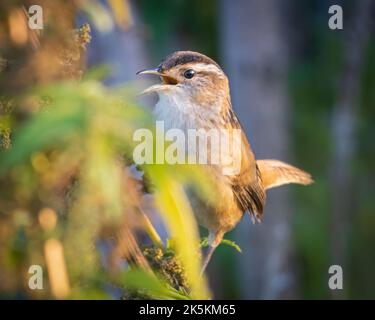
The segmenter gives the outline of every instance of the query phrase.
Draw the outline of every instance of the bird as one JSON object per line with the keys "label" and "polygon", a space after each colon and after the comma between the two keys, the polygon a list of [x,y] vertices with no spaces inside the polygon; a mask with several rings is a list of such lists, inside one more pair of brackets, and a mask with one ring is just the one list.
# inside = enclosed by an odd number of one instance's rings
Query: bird
{"label": "bird", "polygon": [[209,163],[206,165],[207,173],[213,182],[215,189],[215,193],[219,195],[219,201],[211,202],[206,201],[196,193],[190,192],[189,198],[198,223],[208,230],[208,245],[202,265],[203,274],[215,250],[222,240],[225,233],[235,228],[245,213],[249,214],[253,221],[261,222],[266,201],[266,190],[283,185],[292,183],[304,185],[310,185],[313,181],[310,174],[285,162],[273,159],[257,160],[235,112],[232,107],[228,77],[218,63],[204,54],[192,51],[176,51],[165,57],[156,68],[138,71],[136,75],[151,75],[158,76],[162,82],[151,86],[141,93],[146,94],[156,93],[159,99],[155,106],[153,111],[157,120],[163,121],[166,129],[180,129],[185,132],[192,129],[199,130],[223,129],[231,131],[239,129],[241,159],[239,169],[234,175],[223,174],[222,165]]}

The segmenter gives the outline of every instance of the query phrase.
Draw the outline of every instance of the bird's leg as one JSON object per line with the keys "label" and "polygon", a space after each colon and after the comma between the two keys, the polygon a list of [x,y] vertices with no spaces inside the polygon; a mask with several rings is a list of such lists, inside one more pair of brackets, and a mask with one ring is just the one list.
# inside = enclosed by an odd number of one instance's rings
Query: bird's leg
{"label": "bird's leg", "polygon": [[211,258],[211,257],[217,246],[215,246],[209,245],[209,246],[204,257],[202,268],[201,270],[201,274],[203,275],[208,264]]}
{"label": "bird's leg", "polygon": [[214,231],[216,232],[210,231],[209,230],[208,241],[208,248],[205,255],[201,271],[202,276],[210,260],[213,253],[217,247],[220,243],[223,237],[224,233],[225,232],[219,231]]}

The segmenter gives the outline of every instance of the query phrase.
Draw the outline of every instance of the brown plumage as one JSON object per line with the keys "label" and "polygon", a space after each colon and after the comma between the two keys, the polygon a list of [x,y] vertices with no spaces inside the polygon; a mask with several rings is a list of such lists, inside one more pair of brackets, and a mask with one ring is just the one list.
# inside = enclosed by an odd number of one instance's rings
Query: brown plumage
{"label": "brown plumage", "polygon": [[[156,92],[159,96],[159,100],[155,107],[155,114],[158,120],[164,120],[166,130],[176,128],[183,130],[187,133],[189,129],[202,129],[208,131],[212,129],[224,129],[232,133],[238,128],[241,133],[240,137],[241,143],[240,149],[241,159],[239,170],[234,174],[230,175],[223,174],[223,166],[219,164],[208,163],[205,167],[215,185],[214,193],[219,195],[219,200],[214,203],[209,203],[193,192],[190,193],[190,199],[199,224],[209,229],[209,246],[202,270],[206,267],[214,250],[222,240],[224,234],[236,226],[245,212],[248,212],[253,220],[261,221],[266,199],[266,189],[290,183],[306,185],[313,182],[309,174],[290,165],[277,160],[256,160],[254,154],[238,119],[231,105],[229,83],[225,74],[218,64],[208,57],[199,53],[190,51],[178,51],[166,57],[156,69],[142,71],[138,74],[151,74],[158,75],[163,83],[149,87],[144,93]],[[214,148],[209,144],[207,148]],[[188,149],[188,153],[192,151]]]}
{"label": "brown plumage", "polygon": [[278,160],[256,160],[262,179],[262,185],[265,190],[287,184],[294,183],[304,185],[310,185],[313,181],[310,174],[306,172],[295,167]]}

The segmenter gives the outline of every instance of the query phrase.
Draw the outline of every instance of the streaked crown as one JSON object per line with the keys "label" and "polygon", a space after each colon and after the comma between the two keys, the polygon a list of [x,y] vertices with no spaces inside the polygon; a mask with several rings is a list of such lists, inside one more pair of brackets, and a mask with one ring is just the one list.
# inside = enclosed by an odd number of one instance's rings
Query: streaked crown
{"label": "streaked crown", "polygon": [[169,70],[177,66],[183,65],[190,64],[200,63],[210,65],[210,64],[214,65],[221,70],[220,66],[213,60],[205,55],[197,52],[191,51],[176,51],[165,58],[158,67],[159,72],[164,72]]}

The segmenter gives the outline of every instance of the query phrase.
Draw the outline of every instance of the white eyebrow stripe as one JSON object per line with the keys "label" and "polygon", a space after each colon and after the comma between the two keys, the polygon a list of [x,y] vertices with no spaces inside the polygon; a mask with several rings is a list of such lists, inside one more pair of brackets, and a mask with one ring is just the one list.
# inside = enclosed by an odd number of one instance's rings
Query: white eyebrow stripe
{"label": "white eyebrow stripe", "polygon": [[192,69],[196,71],[197,72],[203,71],[204,72],[215,72],[221,74],[223,74],[223,71],[215,65],[213,64],[197,63],[192,65]]}

